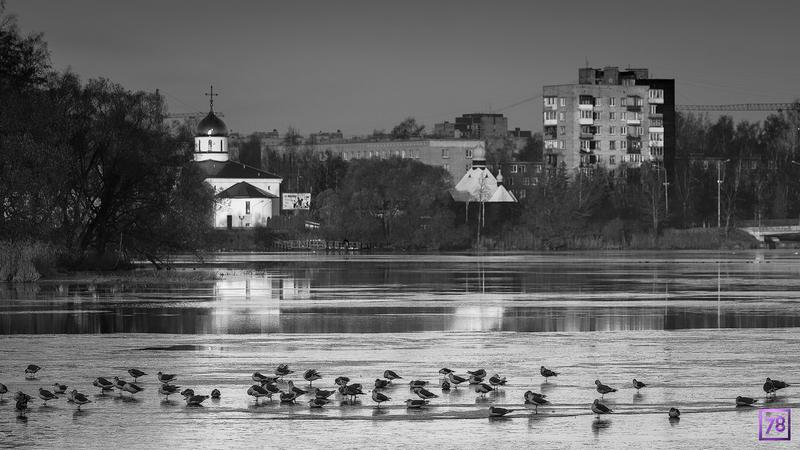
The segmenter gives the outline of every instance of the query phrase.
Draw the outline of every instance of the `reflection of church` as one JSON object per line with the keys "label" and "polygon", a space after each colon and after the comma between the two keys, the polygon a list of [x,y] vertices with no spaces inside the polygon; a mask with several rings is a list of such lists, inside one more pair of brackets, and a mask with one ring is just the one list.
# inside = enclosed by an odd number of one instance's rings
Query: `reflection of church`
{"label": "reflection of church", "polygon": [[213,113],[213,90],[212,88],[209,114],[198,125],[195,141],[194,160],[205,176],[205,181],[214,188],[216,202],[213,223],[215,228],[240,228],[266,226],[268,220],[280,213],[280,184],[282,180],[279,176],[267,172],[229,159],[228,131],[224,122]]}

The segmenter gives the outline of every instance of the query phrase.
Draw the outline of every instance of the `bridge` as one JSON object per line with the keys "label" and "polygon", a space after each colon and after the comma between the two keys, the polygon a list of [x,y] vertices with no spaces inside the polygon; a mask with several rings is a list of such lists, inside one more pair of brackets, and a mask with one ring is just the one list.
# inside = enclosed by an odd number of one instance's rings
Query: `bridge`
{"label": "bridge", "polygon": [[780,219],[776,220],[763,220],[759,222],[751,221],[739,223],[738,229],[751,235],[758,240],[762,242],[774,242],[782,240],[800,241],[800,220],[796,219]]}

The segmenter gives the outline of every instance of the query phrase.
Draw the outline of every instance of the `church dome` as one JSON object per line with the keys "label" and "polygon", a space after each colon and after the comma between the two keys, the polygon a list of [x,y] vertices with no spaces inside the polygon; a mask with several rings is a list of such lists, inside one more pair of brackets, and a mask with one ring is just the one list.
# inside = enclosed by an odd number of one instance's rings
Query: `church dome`
{"label": "church dome", "polygon": [[472,155],[473,161],[485,161],[486,157],[486,152],[484,147],[482,143],[479,145],[474,149],[473,150]]}
{"label": "church dome", "polygon": [[226,124],[211,111],[208,115],[199,122],[197,130],[197,136],[227,136],[228,132]]}

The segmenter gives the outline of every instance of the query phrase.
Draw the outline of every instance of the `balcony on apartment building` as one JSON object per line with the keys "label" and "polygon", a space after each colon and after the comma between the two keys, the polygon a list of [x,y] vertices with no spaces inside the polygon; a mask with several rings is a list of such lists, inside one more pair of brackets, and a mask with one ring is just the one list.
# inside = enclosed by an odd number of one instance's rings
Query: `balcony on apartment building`
{"label": "balcony on apartment building", "polygon": [[595,99],[593,96],[585,95],[580,95],[579,98],[578,109],[584,111],[590,111],[594,109],[595,103]]}
{"label": "balcony on apartment building", "polygon": [[641,136],[631,135],[629,134],[627,137],[627,154],[641,154],[642,145],[642,141]]}
{"label": "balcony on apartment building", "polygon": [[654,104],[664,104],[664,91],[660,89],[654,90],[648,90],[648,99],[649,103]]}
{"label": "balcony on apartment building", "polygon": [[583,125],[580,129],[580,133],[579,135],[580,139],[593,139],[594,137],[597,133],[597,127],[595,126],[587,125]]}
{"label": "balcony on apartment building", "polygon": [[543,135],[543,139],[546,140],[553,140],[557,139],[557,127],[555,126],[545,126],[544,128]]}

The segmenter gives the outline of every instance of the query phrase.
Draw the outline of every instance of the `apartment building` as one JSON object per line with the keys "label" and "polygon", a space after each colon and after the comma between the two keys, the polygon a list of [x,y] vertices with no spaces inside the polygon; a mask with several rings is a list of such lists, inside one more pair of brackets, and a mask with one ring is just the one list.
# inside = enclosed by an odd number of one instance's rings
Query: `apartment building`
{"label": "apartment building", "polygon": [[543,87],[543,119],[544,157],[546,165],[554,167],[563,164],[569,169],[587,170],[599,166],[615,169],[622,167],[638,167],[642,162],[649,161],[662,164],[672,173],[675,154],[675,92],[673,79],[650,79],[648,69],[627,69],[621,70],[617,67],[606,67],[602,69],[580,68],[578,84],[549,85]]}

